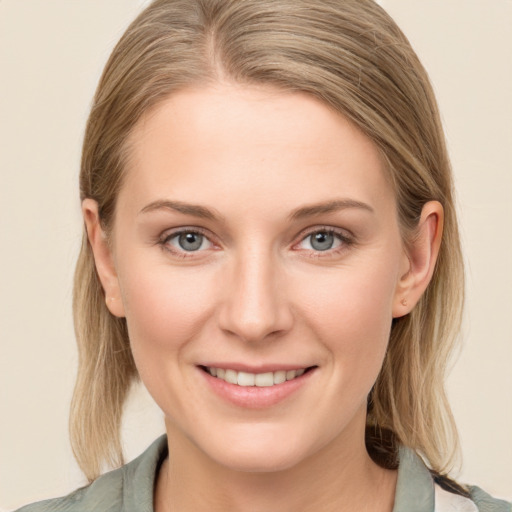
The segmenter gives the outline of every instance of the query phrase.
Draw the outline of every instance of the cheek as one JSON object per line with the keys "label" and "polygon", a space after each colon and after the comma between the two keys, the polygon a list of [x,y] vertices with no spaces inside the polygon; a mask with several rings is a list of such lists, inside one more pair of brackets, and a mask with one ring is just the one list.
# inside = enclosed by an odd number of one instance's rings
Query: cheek
{"label": "cheek", "polygon": [[166,364],[165,360],[159,358],[163,352],[179,352],[182,346],[194,337],[203,326],[211,306],[211,294],[212,280],[198,269],[186,269],[185,271],[161,264],[153,265],[138,265],[136,260],[130,266],[130,271],[122,274],[120,282],[130,340],[137,366],[145,364]]}
{"label": "cheek", "polygon": [[[327,345],[337,362],[345,367],[345,372],[353,373],[366,372],[378,374],[388,343],[392,319],[393,298],[396,284],[393,269],[383,265],[365,266],[335,269],[328,274],[316,275],[307,287],[297,287],[296,293],[302,295],[301,301],[303,305],[302,316],[323,343]],[[305,289],[311,290],[307,295],[303,294]]]}

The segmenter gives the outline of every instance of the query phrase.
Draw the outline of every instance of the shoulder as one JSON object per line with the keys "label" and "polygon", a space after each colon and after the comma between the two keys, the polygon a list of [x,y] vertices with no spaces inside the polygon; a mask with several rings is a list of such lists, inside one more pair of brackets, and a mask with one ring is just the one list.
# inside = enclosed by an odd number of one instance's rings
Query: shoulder
{"label": "shoulder", "polygon": [[21,508],[16,512],[71,512],[87,510],[96,510],[92,507],[97,507],[101,506],[101,512],[107,512],[121,511],[122,501],[123,475],[123,468],[119,468],[100,477],[91,484],[85,487],[79,489],[66,496],[34,503]]}
{"label": "shoulder", "polygon": [[469,490],[471,497],[472,501],[477,505],[479,512],[512,512],[512,503],[510,502],[494,498],[478,487],[476,486],[469,486]]}
{"label": "shoulder", "polygon": [[140,456],[124,466],[101,476],[88,486],[78,489],[65,497],[47,500],[22,507],[16,512],[80,512],[92,510],[96,512],[119,512],[132,509],[142,512],[152,512],[153,492],[155,478],[159,467],[167,452],[167,441],[165,435],[158,439]]}
{"label": "shoulder", "polygon": [[494,498],[477,487],[469,487],[469,496],[463,496],[449,491],[436,484],[435,487],[435,512],[512,512],[512,505],[505,501]]}
{"label": "shoulder", "polygon": [[421,458],[412,450],[402,446],[399,455],[398,479],[393,512],[408,512],[412,510],[419,512],[512,512],[512,504],[502,500],[494,498],[478,487],[472,486],[462,487],[450,480],[437,477],[431,473]]}
{"label": "shoulder", "polygon": [[[27,505],[15,512],[76,512],[89,509],[92,500],[98,506],[102,506],[102,511],[120,511],[119,500],[119,493],[115,492],[115,484],[117,479],[113,472],[101,477],[92,484],[86,487],[77,490],[66,496],[47,500]],[[111,489],[106,493],[99,490],[95,483],[106,483],[105,480],[111,480],[113,485]]]}

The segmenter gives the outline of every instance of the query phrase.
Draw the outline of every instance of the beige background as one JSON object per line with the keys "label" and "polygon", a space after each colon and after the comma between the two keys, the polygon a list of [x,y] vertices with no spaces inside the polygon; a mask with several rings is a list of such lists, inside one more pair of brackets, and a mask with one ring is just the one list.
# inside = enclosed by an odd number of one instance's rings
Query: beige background
{"label": "beige background", "polygon": [[[67,416],[76,363],[70,308],[72,272],[80,237],[77,174],[82,133],[90,101],[102,67],[112,47],[143,2],[131,0],[0,0],[0,463],[0,507],[8,510],[27,502],[66,493],[83,482],[71,456],[67,433]],[[512,2],[508,0],[383,0],[383,4],[405,30],[430,73],[438,94],[455,170],[468,272],[468,296],[463,351],[450,377],[449,388],[462,439],[464,462],[460,480],[477,484],[496,495],[512,499],[512,203]],[[142,390],[135,390],[127,409],[124,436],[128,458],[137,454],[163,430],[161,415]]]}

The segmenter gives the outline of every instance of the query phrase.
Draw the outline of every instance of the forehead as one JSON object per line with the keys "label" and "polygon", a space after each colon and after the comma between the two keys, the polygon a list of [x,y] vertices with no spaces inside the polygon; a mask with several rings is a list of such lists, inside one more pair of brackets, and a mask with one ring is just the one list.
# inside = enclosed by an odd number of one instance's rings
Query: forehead
{"label": "forehead", "polygon": [[294,203],[326,200],[328,195],[346,196],[359,201],[377,200],[384,193],[393,198],[380,153],[370,139],[346,119],[306,93],[289,93],[270,88],[232,85],[219,85],[214,87],[189,89],[173,94],[154,108],[137,123],[129,138],[129,155],[122,195],[130,195],[131,201],[142,203],[168,195],[181,200],[206,201],[220,201],[229,193],[234,203],[235,197],[258,198],[261,206],[281,195],[282,204],[294,208]]}

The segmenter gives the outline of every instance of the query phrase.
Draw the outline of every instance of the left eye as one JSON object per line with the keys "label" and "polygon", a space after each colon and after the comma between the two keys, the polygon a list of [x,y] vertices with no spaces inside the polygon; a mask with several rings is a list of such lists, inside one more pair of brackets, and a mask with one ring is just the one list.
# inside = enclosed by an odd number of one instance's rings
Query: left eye
{"label": "left eye", "polygon": [[321,251],[327,251],[339,247],[342,243],[342,236],[334,232],[325,230],[321,230],[310,234],[303,239],[299,244],[300,248],[308,250]]}
{"label": "left eye", "polygon": [[179,250],[189,252],[194,252],[210,248],[213,244],[203,234],[191,231],[187,231],[173,234],[167,238],[166,243]]}

